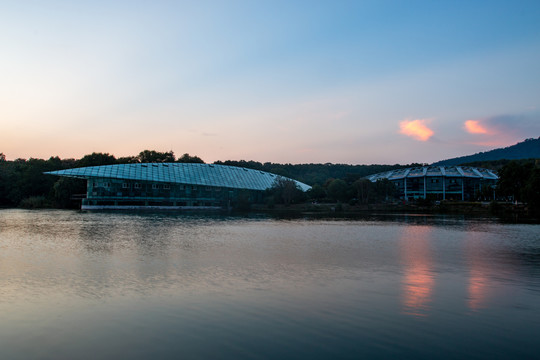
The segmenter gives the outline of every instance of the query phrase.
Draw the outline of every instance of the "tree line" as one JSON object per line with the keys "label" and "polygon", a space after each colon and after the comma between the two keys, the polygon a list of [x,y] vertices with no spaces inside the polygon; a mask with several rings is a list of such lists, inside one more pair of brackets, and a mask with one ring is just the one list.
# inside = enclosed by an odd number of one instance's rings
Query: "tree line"
{"label": "tree line", "polygon": [[269,206],[276,204],[282,204],[286,205],[309,202],[316,203],[347,203],[351,205],[377,203],[393,201],[397,198],[397,189],[393,183],[386,179],[381,179],[374,183],[364,178],[360,178],[352,182],[348,182],[342,179],[336,179],[330,178],[322,185],[318,184],[314,184],[310,190],[304,192],[297,187],[294,181],[284,178],[278,178],[272,187],[266,191],[266,201]]}
{"label": "tree line", "polygon": [[[299,189],[294,190],[294,183],[278,182],[268,192],[271,202],[285,204],[309,201],[324,202],[337,202],[348,203],[352,205],[361,204],[379,203],[397,200],[398,196],[396,186],[385,178],[374,183],[368,180],[349,173],[342,178],[330,178],[321,184],[312,184],[312,189],[303,194]],[[496,187],[497,198],[504,201],[521,203],[526,204],[530,214],[536,216],[540,215],[540,159],[525,159],[513,160],[502,159],[498,160],[486,161],[465,164],[461,165],[482,167],[497,171],[499,178]],[[480,192],[476,195],[487,199],[492,197],[492,188],[487,187],[481,190],[488,193],[484,194]],[[416,164],[405,167],[421,166]],[[373,167],[365,166],[368,171]],[[421,201],[424,205],[427,201]]]}
{"label": "tree line", "polygon": [[[118,158],[108,153],[94,153],[84,156],[80,159],[61,159],[56,156],[47,160],[34,158],[26,159],[7,160],[4,154],[0,152],[0,206],[7,207],[21,206],[26,207],[49,207],[66,208],[77,206],[72,200],[74,195],[87,193],[85,180],[45,175],[44,172],[80,167],[132,163],[171,162],[196,163],[205,163],[200,157],[186,153],[177,158],[173,151],[163,152],[152,150],[143,150],[138,155]],[[278,181],[267,191],[266,198],[270,204],[290,204],[306,202],[339,202],[353,204],[365,204],[396,200],[396,189],[390,181],[383,180],[373,183],[364,178],[371,174],[406,167],[421,166],[421,164],[396,165],[373,165],[323,164],[285,164],[239,160],[216,161],[215,164],[237,166],[269,172],[300,181],[312,186],[312,189],[305,193],[293,186],[294,182]],[[540,208],[540,160],[534,159],[513,161],[505,160],[487,161],[480,164],[469,164],[498,170],[500,179],[497,188],[498,195],[506,197],[511,200],[528,203],[532,209]]]}
{"label": "tree line", "polygon": [[192,156],[186,153],[177,159],[173,151],[163,152],[151,150],[145,150],[134,156],[117,158],[109,153],[94,153],[84,156],[80,159],[61,159],[57,157],[51,157],[47,160],[33,158],[8,161],[3,153],[0,153],[0,206],[7,207],[19,206],[24,207],[46,207],[67,208],[77,206],[72,200],[73,195],[86,193],[86,180],[45,175],[44,172],[80,167],[132,163],[166,162],[205,163],[202,159],[196,156]]}
{"label": "tree line", "polygon": [[339,164],[326,163],[322,164],[318,163],[296,164],[292,164],[288,163],[284,164],[268,162],[262,163],[261,162],[240,160],[241,161],[226,160],[228,161],[216,161],[215,164],[243,167],[272,173],[297,180],[312,186],[316,184],[322,185],[327,183],[329,179],[342,179],[348,183],[352,183],[357,180],[366,176],[381,172],[402,168],[409,167],[421,166],[421,164],[399,165],[401,164],[387,165],[381,165],[377,164],[369,165],[361,165]]}
{"label": "tree line", "polygon": [[[499,179],[496,186],[497,198],[509,201],[527,204],[530,211],[536,215],[540,215],[540,158],[525,158],[516,160],[502,159],[470,162],[462,165],[487,168],[497,172]],[[529,139],[524,142],[530,142]]]}
{"label": "tree line", "polygon": [[[35,207],[47,207],[66,208],[75,207],[79,204],[72,201],[74,195],[81,195],[86,193],[86,181],[78,179],[45,175],[44,172],[80,167],[133,163],[171,162],[192,163],[205,163],[200,157],[186,153],[177,158],[173,151],[163,152],[152,150],[143,150],[138,155],[118,158],[108,153],[94,153],[86,155],[79,159],[61,159],[56,156],[46,160],[34,158],[8,161],[3,153],[0,153],[0,206],[7,207],[21,206],[30,208]],[[389,185],[373,185],[362,177],[375,173],[403,167],[405,165],[373,165],[323,164],[282,164],[268,162],[264,163],[243,160],[237,161],[228,160],[214,162],[218,164],[242,167],[269,172],[303,182],[314,187],[307,194],[295,189],[287,189],[287,184],[277,184],[267,195],[277,204],[288,204],[306,201],[318,201],[367,202],[377,201],[382,198],[380,187],[384,188],[384,197],[390,197],[393,192],[388,190]]]}
{"label": "tree line", "polygon": [[530,212],[536,215],[540,215],[540,159],[530,159],[526,161],[510,161],[500,169],[498,173],[499,179],[497,186],[497,191],[500,196],[505,196],[512,201],[524,203],[528,205]]}

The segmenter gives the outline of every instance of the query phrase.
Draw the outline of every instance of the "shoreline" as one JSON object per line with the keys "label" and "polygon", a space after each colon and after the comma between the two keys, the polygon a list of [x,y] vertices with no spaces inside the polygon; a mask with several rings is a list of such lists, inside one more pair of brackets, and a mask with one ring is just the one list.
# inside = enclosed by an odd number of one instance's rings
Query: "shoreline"
{"label": "shoreline", "polygon": [[461,215],[479,217],[497,218],[505,221],[518,222],[527,222],[540,223],[540,217],[530,213],[525,205],[519,204],[496,202],[441,202],[440,204],[428,205],[422,205],[411,203],[404,204],[400,203],[353,205],[335,203],[311,204],[295,204],[287,206],[281,205],[277,205],[271,208],[259,205],[253,206],[246,212],[253,212],[253,211],[271,214],[293,215],[296,214],[307,216],[358,217],[369,215],[403,215],[407,214],[426,215]]}
{"label": "shoreline", "polygon": [[[235,214],[265,214],[280,217],[318,217],[341,218],[352,218],[369,216],[388,215],[459,215],[499,219],[505,222],[517,222],[540,223],[540,216],[530,213],[526,205],[503,202],[443,202],[431,204],[411,203],[388,203],[352,205],[339,203],[308,203],[285,205],[279,204],[271,206],[260,204],[252,204],[249,208],[237,209],[214,209],[210,210],[201,208],[179,209],[159,209],[155,208],[123,209],[96,209],[92,210],[78,208],[64,209],[79,211],[103,211],[154,212],[191,213],[203,213],[210,212],[214,214],[223,212]],[[9,207],[2,206],[1,209],[52,210],[63,210],[59,208],[45,206],[41,207]]]}

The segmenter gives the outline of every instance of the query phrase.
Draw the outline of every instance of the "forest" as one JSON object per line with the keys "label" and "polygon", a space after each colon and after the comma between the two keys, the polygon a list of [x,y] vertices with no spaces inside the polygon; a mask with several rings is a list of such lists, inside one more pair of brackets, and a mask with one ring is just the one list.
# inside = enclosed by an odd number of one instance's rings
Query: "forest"
{"label": "forest", "polygon": [[[94,153],[84,156],[80,159],[62,159],[53,156],[47,160],[34,158],[26,159],[7,160],[4,154],[0,152],[0,206],[7,207],[42,208],[42,207],[71,208],[79,206],[76,199],[86,193],[85,180],[45,175],[44,172],[78,167],[131,163],[170,162],[205,163],[200,157],[186,153],[177,158],[173,152],[161,152],[153,150],[143,150],[138,155],[118,158],[108,153]],[[364,176],[394,169],[421,165],[422,164],[394,165],[373,165],[323,164],[285,164],[239,160],[215,161],[215,164],[236,166],[266,171],[301,181],[313,187],[309,192],[303,193],[286,182],[277,182],[273,188],[267,191],[268,202],[287,205],[293,203],[310,202],[338,202],[352,204],[359,204],[375,203],[395,200],[395,189],[393,184],[388,181],[370,182]],[[485,167],[498,171],[500,177],[497,194],[519,202],[526,202],[534,209],[540,208],[540,160],[536,159],[479,161],[466,165]]]}

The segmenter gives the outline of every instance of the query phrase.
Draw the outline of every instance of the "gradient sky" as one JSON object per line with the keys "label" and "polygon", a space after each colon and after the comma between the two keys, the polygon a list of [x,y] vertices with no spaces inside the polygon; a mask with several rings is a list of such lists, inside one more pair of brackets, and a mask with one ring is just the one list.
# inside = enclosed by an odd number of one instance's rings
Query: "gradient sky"
{"label": "gradient sky", "polygon": [[540,1],[312,1],[156,1],[45,1],[8,0],[0,3],[0,150],[9,158],[77,158],[92,152],[106,152],[119,156],[135,155],[145,149],[175,152],[178,156],[187,152],[208,162],[231,159],[299,163],[349,163],[353,164],[431,162],[513,144],[526,138],[540,137]]}

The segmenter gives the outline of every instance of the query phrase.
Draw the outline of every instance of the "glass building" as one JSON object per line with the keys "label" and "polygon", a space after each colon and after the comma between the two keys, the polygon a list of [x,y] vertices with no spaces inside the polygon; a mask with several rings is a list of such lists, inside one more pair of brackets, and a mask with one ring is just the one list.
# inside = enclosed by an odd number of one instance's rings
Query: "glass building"
{"label": "glass building", "polygon": [[[126,209],[149,208],[192,209],[209,208],[222,208],[233,206],[240,201],[255,203],[262,201],[264,191],[272,187],[276,180],[283,177],[268,172],[238,167],[222,165],[190,163],[133,163],[86,167],[47,172],[46,174],[83,179],[87,179],[87,192],[86,197],[82,202],[81,209]],[[312,187],[294,180],[288,179],[294,181],[299,189],[306,191]]]}
{"label": "glass building", "polygon": [[400,198],[407,200],[423,198],[423,199],[446,200],[475,200],[482,194],[490,194],[491,198],[495,197],[494,190],[498,177],[496,173],[487,169],[464,166],[426,166],[420,167],[401,169],[375,174],[367,177],[370,181],[375,182],[381,179],[387,179],[396,185]]}

